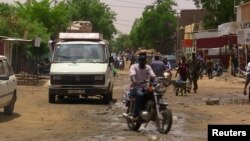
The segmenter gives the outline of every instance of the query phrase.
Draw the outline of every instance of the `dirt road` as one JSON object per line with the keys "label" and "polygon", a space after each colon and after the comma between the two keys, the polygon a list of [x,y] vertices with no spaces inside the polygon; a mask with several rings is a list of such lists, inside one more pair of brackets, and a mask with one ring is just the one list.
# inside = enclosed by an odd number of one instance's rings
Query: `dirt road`
{"label": "dirt road", "polygon": [[[18,85],[18,97],[13,116],[7,116],[3,115],[2,108],[0,114],[0,128],[1,126],[0,137],[0,141],[118,141],[154,140],[183,141],[207,141],[207,124],[250,124],[250,114],[249,105],[247,102],[247,97],[242,94],[243,83],[236,79],[226,76],[209,80],[205,77],[199,81],[199,89],[197,94],[192,92],[187,96],[175,96],[172,85],[170,86],[165,96],[166,100],[172,109],[174,118],[171,131],[166,135],[161,135],[156,132],[155,128],[152,123],[146,128],[142,127],[138,132],[129,131],[125,121],[121,115],[124,110],[124,106],[121,101],[122,99],[122,91],[127,88],[129,81],[128,72],[120,72],[116,80],[114,91],[114,101],[109,105],[102,105],[98,99],[82,100],[68,100],[60,101],[56,104],[48,104],[48,88],[45,80],[41,81],[37,86],[30,86]],[[209,98],[212,99],[220,99],[221,105],[206,105],[205,101]]]}

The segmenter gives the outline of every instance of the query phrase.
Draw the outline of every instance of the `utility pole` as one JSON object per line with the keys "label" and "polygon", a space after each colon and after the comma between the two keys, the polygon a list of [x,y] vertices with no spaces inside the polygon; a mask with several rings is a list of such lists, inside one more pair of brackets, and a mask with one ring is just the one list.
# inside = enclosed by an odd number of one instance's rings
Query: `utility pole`
{"label": "utility pole", "polygon": [[179,36],[180,32],[179,34],[180,30],[180,18],[179,14],[181,13],[177,13],[177,25],[176,38],[176,47],[175,51],[177,51],[179,48]]}

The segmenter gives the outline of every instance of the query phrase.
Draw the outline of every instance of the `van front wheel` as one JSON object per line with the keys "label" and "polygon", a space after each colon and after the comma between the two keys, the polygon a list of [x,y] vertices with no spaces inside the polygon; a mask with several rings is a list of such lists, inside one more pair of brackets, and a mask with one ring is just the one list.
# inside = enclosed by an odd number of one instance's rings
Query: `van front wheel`
{"label": "van front wheel", "polygon": [[103,96],[104,105],[105,104],[109,104],[110,100],[110,93],[108,92],[107,94]]}
{"label": "van front wheel", "polygon": [[49,103],[55,103],[55,98],[56,100],[55,94],[49,93],[49,97],[48,95],[49,99]]}

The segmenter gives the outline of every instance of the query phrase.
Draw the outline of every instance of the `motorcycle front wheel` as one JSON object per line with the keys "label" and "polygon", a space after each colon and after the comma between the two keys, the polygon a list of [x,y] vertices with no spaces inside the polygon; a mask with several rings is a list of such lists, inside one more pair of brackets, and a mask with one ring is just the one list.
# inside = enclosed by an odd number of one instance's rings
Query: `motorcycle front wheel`
{"label": "motorcycle front wheel", "polygon": [[[142,123],[141,119],[135,120],[133,120],[129,118],[127,118],[127,124],[130,130],[137,131],[138,131],[138,130],[140,127]],[[132,115],[133,111],[134,107],[135,108],[134,104],[135,106],[134,102],[130,102],[129,107],[128,105],[127,113],[128,115]]]}
{"label": "motorcycle front wheel", "polygon": [[172,126],[172,110],[168,107],[166,107],[166,108],[160,111],[160,113],[163,118],[164,119],[159,119],[157,115],[156,119],[156,123],[157,131],[161,133],[162,134],[167,134],[170,130]]}

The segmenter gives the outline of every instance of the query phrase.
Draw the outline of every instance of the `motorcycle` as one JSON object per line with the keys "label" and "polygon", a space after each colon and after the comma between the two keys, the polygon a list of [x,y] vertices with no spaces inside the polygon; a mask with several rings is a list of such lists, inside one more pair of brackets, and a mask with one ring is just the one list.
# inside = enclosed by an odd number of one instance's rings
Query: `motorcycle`
{"label": "motorcycle", "polygon": [[138,119],[134,119],[132,116],[135,106],[135,100],[136,99],[131,96],[130,91],[125,91],[124,94],[124,103],[127,108],[127,109],[126,113],[123,113],[123,117],[127,120],[127,124],[129,129],[135,131],[139,130],[139,129],[144,122],[145,126],[145,129],[150,121],[154,121],[158,131],[159,132],[163,134],[167,134],[170,130],[172,125],[172,112],[168,104],[169,103],[164,102],[163,99],[164,90],[162,90],[162,86],[159,84],[154,85],[150,84],[149,84],[147,89],[145,91],[144,89],[144,94],[143,101],[141,107],[141,111]]}

